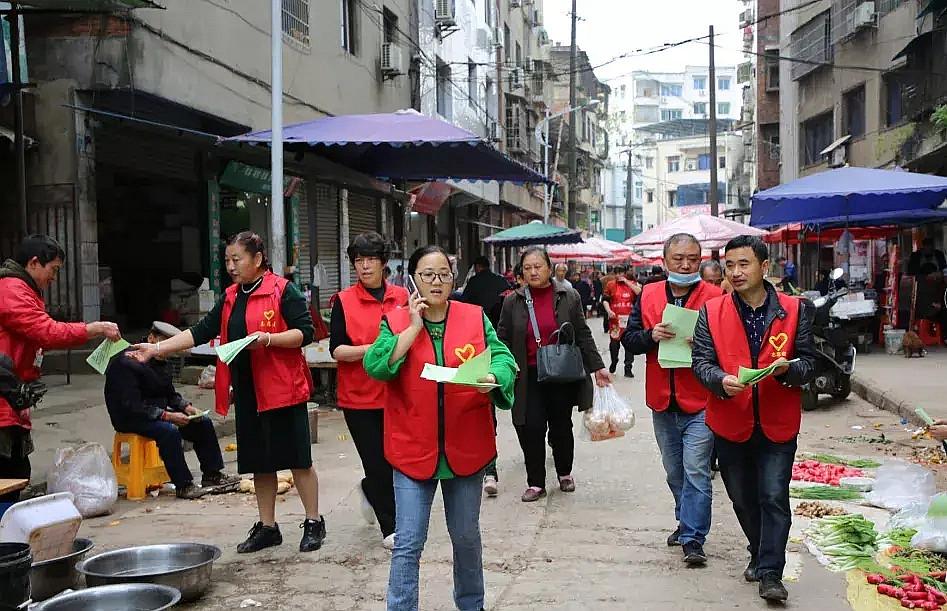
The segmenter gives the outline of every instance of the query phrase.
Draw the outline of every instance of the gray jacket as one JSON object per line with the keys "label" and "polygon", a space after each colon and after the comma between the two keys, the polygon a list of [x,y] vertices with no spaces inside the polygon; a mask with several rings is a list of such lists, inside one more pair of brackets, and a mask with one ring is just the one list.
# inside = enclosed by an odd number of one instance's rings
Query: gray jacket
{"label": "gray jacket", "polygon": [[[526,412],[527,378],[525,372],[527,368],[527,341],[534,341],[523,288],[518,288],[504,299],[497,331],[498,336],[510,349],[520,370],[515,389],[515,400],[512,412],[513,423],[517,425],[525,424]],[[605,366],[585,319],[579,295],[575,290],[553,281],[556,321],[559,326],[566,322],[572,323],[575,331],[575,341],[581,351],[586,371],[590,373],[601,369]],[[580,411],[588,410],[592,406],[593,392],[592,378],[588,376],[579,383],[578,406]]]}
{"label": "gray jacket", "polygon": [[[700,312],[694,334],[692,352],[693,371],[702,384],[718,397],[727,398],[722,383],[727,373],[720,368],[713,340],[708,330],[706,305]],[[815,376],[815,366],[816,356],[810,320],[806,314],[803,301],[799,300],[799,315],[793,354],[798,361],[789,365],[789,370],[784,374],[775,378],[786,386],[800,387],[810,382]],[[784,318],[788,315],[778,300],[775,288],[766,281],[766,289],[769,294],[769,304],[766,316],[767,329],[776,318]],[[754,385],[753,392],[754,411],[758,412],[758,393]],[[736,294],[722,297],[728,299],[737,299]]]}

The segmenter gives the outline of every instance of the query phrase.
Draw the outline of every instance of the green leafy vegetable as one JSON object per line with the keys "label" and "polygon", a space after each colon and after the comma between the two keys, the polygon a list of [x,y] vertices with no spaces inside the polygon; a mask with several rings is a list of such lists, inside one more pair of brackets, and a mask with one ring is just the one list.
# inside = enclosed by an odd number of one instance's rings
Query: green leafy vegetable
{"label": "green leafy vegetable", "polygon": [[862,498],[862,493],[851,489],[832,486],[820,485],[815,486],[791,486],[789,491],[790,497],[801,499],[830,500],[858,500]]}
{"label": "green leafy vegetable", "polygon": [[872,469],[881,466],[880,462],[870,459],[849,459],[830,454],[822,454],[817,453],[813,454],[804,454],[805,458],[818,461],[824,463],[842,465],[860,468]]}
{"label": "green leafy vegetable", "polygon": [[910,548],[912,537],[916,534],[917,530],[912,528],[902,528],[893,529],[883,534],[879,540],[879,543],[896,546],[902,548]]}
{"label": "green leafy vegetable", "polygon": [[832,516],[815,520],[807,532],[810,539],[830,561],[829,568],[838,571],[845,571],[860,567],[864,562],[872,559],[876,552],[878,535],[873,523],[859,514],[849,514],[841,516]]}

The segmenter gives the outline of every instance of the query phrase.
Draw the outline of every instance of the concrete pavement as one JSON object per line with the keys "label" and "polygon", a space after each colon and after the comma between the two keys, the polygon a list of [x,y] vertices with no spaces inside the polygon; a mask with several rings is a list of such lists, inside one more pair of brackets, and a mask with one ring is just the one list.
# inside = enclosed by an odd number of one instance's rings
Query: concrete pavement
{"label": "concrete pavement", "polygon": [[924,424],[914,411],[918,407],[923,407],[934,419],[947,419],[947,401],[945,395],[945,373],[947,369],[947,349],[940,347],[930,347],[926,357],[905,359],[902,354],[889,355],[881,351],[860,355],[856,359],[855,373],[853,377],[853,390],[860,396],[876,406],[901,416],[918,425]]}
{"label": "concrete pavement", "polygon": [[[671,494],[667,490],[648,412],[643,406],[643,359],[638,358],[635,380],[619,379],[616,386],[637,408],[638,424],[625,438],[597,443],[578,441],[575,473],[578,489],[573,495],[552,491],[547,499],[528,505],[518,499],[525,485],[521,453],[507,416],[501,416],[499,436],[500,497],[483,501],[482,520],[488,610],[538,609],[662,609],[672,605],[701,609],[766,608],[753,585],[744,583],[741,576],[746,560],[745,543],[720,479],[714,481],[714,525],[706,547],[710,564],[704,569],[685,569],[679,548],[668,548],[664,541],[674,526]],[[329,538],[322,551],[304,555],[296,552],[302,509],[294,490],[281,497],[277,509],[285,541],[281,547],[242,557],[233,550],[257,517],[253,496],[234,494],[183,502],[167,495],[139,502],[120,501],[113,515],[85,521],[81,533],[96,541],[97,551],[160,541],[203,541],[220,546],[224,552],[214,571],[214,586],[204,599],[187,608],[215,610],[235,609],[248,597],[270,609],[383,610],[389,560],[377,529],[361,521],[355,489],[362,472],[340,413],[320,417],[321,441],[312,447],[320,475],[321,510],[327,519]],[[791,609],[848,610],[843,577],[825,571],[793,542],[787,570]],[[443,516],[443,503],[435,500],[429,539],[421,567],[421,609],[451,609],[451,551]],[[879,418],[896,428],[896,419],[856,399],[807,415],[801,447],[836,446],[830,437],[850,432],[850,421],[873,422]],[[600,331],[595,333],[601,347],[607,345]],[[234,453],[224,453],[229,464],[235,460]]]}

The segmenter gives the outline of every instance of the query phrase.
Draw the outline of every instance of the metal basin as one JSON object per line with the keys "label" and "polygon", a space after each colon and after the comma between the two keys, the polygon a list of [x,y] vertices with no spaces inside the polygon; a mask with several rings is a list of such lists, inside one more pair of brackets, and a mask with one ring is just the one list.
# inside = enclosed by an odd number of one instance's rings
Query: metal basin
{"label": "metal basin", "polygon": [[100,554],[79,563],[76,568],[85,578],[88,587],[121,583],[150,583],[170,586],[180,591],[183,602],[192,601],[202,596],[211,583],[212,564],[222,555],[220,549],[211,545],[195,543],[174,543],[127,548]]}
{"label": "metal basin", "polygon": [[64,556],[32,564],[30,576],[33,601],[43,601],[67,589],[75,589],[79,581],[79,574],[76,569],[76,563],[84,559],[94,545],[90,539],[78,538],[74,541],[72,553]]}
{"label": "metal basin", "polygon": [[158,611],[174,607],[181,600],[181,593],[173,587],[153,584],[130,583],[90,588],[60,595],[39,604],[34,611]]}

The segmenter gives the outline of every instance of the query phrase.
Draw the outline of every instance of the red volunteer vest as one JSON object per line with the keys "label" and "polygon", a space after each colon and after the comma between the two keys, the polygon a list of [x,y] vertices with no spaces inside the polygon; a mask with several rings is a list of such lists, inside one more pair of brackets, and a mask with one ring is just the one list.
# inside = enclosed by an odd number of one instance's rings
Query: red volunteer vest
{"label": "red volunteer vest", "polygon": [[[670,388],[671,372],[674,371],[674,385],[676,401],[681,410],[687,413],[697,413],[705,408],[710,393],[695,377],[692,370],[687,368],[663,369],[658,362],[658,348],[654,348],[646,354],[646,403],[650,409],[660,412],[666,411],[670,403]],[[649,330],[661,322],[664,310],[668,304],[666,291],[667,281],[645,284],[640,297],[643,327]],[[709,300],[723,294],[720,288],[701,280],[690,294],[685,305],[687,309],[698,310]]]}
{"label": "red volunteer vest", "polygon": [[628,316],[631,314],[636,295],[630,286],[620,281],[616,280],[612,290],[611,295],[610,306],[613,312],[619,316]]}
{"label": "red volunteer vest", "polygon": [[[386,458],[392,466],[413,479],[422,480],[430,479],[436,474],[441,450],[445,454],[448,465],[456,476],[465,477],[475,474],[496,457],[495,433],[489,395],[480,393],[474,388],[451,384],[440,384],[420,378],[425,363],[436,363],[434,344],[426,330],[422,329],[408,352],[398,375],[388,383],[388,403],[384,411],[384,450]],[[486,349],[482,307],[452,300],[449,307],[443,340],[444,366],[454,367]],[[406,308],[399,308],[389,313],[386,317],[392,332],[398,334],[410,325],[410,314]]]}
{"label": "red volunteer vest", "polygon": [[[378,336],[380,324],[383,316],[398,307],[406,305],[408,298],[406,289],[387,283],[382,303],[376,300],[360,282],[353,286],[340,292],[338,298],[342,305],[347,333],[354,346],[372,344]],[[340,407],[352,409],[378,409],[386,406],[386,384],[368,376],[361,361],[351,362],[338,361],[337,400]]]}
{"label": "red volunteer vest", "polygon": [[[798,299],[779,293],[775,293],[787,316],[775,319],[765,333],[757,363],[753,364],[744,326],[733,296],[729,295],[709,301],[706,306],[709,331],[713,340],[720,367],[728,374],[737,375],[740,366],[758,368],[764,368],[780,357],[793,359],[800,305]],[[760,425],[765,436],[773,442],[782,443],[792,440],[799,432],[801,420],[801,389],[784,386],[771,375],[757,384]],[[753,393],[750,388],[737,395],[725,400],[710,394],[706,412],[706,423],[713,432],[730,441],[742,443],[751,437],[754,427]]]}
{"label": "red volunteer vest", "polygon": [[[304,403],[309,399],[312,388],[312,379],[301,349],[270,347],[250,351],[251,368],[257,403],[257,411],[261,412]],[[258,331],[272,333],[286,331],[288,327],[281,313],[281,300],[288,281],[267,271],[264,277],[261,286],[249,296],[246,308],[246,324],[248,335]],[[215,391],[215,407],[218,414],[225,415],[229,412],[231,377],[229,367],[218,358],[216,368]],[[226,288],[222,314],[220,335],[221,343],[227,343],[228,325],[239,285],[235,284]]]}

